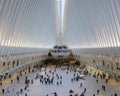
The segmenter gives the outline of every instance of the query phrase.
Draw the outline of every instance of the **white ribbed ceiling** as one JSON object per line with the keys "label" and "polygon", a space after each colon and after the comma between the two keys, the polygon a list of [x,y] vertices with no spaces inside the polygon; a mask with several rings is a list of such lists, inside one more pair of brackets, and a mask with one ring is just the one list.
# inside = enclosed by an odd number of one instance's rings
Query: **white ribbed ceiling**
{"label": "white ribbed ceiling", "polygon": [[[54,46],[56,44],[57,40],[63,40],[62,42],[64,42],[68,47],[73,48],[84,48],[113,47],[120,46],[120,11],[119,13],[120,7],[120,0],[4,0],[0,0],[0,42],[1,46],[10,46],[25,47],[50,48]],[[62,27],[58,26],[60,21],[58,20],[62,20]],[[59,27],[61,28],[62,35],[58,35],[60,31],[59,32]],[[60,3],[58,2],[62,1],[61,9],[58,8]],[[61,11],[61,16],[59,13],[60,9]],[[62,17],[58,18],[58,15]],[[59,39],[59,36],[63,36]],[[63,10],[64,8],[65,6],[65,10]]]}
{"label": "white ribbed ceiling", "polygon": [[86,48],[111,47],[116,47],[120,46],[120,8],[120,0],[66,0],[67,2],[66,10],[64,11],[66,12],[65,19],[66,17],[65,26],[65,37],[66,43],[69,47],[74,48]]}
{"label": "white ribbed ceiling", "polygon": [[56,23],[55,2],[54,0],[0,0],[0,42],[1,46],[11,46],[22,47],[26,47],[49,48],[54,46],[56,42]]}

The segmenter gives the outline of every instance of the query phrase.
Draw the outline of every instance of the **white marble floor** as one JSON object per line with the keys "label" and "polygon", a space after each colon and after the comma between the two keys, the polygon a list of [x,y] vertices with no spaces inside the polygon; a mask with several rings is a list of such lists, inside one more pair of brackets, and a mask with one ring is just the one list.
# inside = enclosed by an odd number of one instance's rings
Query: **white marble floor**
{"label": "white marble floor", "polygon": [[[100,79],[99,79],[98,83],[96,83],[96,79],[91,76],[87,76],[86,75],[85,80],[80,79],[77,83],[76,81],[72,83],[71,80],[72,77],[73,79],[74,73],[73,71],[68,71],[68,74],[66,74],[66,70],[62,70],[59,68],[56,69],[54,84],[52,85],[53,84],[48,85],[47,83],[47,85],[40,83],[40,80],[38,79],[34,79],[34,83],[30,85],[27,91],[23,91],[23,94],[21,96],[26,96],[24,95],[25,93],[29,94],[27,96],[46,96],[48,93],[48,96],[54,96],[53,93],[56,92],[57,92],[58,96],[69,96],[69,91],[70,89],[74,90],[74,93],[78,93],[80,95],[83,91],[85,87],[87,89],[85,95],[86,96],[93,96],[93,94],[97,94],[94,96],[98,96],[97,93],[97,89],[98,89],[103,92],[105,96],[111,96],[111,94],[117,93],[118,95],[119,96],[120,96],[120,90],[116,90],[118,89],[110,84],[111,83],[106,84],[104,80]],[[10,91],[9,93],[5,92],[5,94],[0,93],[0,96],[17,96],[15,95],[18,90],[19,92],[22,87],[24,90],[25,83],[24,85],[25,77],[24,75],[21,79],[20,77],[20,83],[18,84],[16,80],[12,83],[14,84],[9,84]],[[36,71],[38,72],[27,74],[28,78],[31,79],[35,78],[35,77],[37,73],[42,74],[44,74],[44,72]],[[56,74],[59,74],[57,75],[62,76],[62,85],[57,85],[57,81],[61,81],[56,78]],[[103,83],[106,87],[106,91],[104,92],[101,88],[101,87]],[[82,89],[80,86],[81,81],[83,84]],[[47,69],[47,73],[49,73],[49,69]],[[9,86],[5,86],[6,89]],[[0,91],[2,88],[3,87],[0,87]],[[13,89],[14,87],[14,91]]]}

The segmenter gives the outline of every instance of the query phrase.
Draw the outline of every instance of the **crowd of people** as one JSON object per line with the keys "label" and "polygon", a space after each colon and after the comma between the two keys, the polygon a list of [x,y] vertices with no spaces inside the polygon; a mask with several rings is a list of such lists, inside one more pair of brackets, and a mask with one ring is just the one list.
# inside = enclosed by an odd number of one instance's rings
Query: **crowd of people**
{"label": "crowd of people", "polygon": [[[34,80],[39,80],[40,84],[45,85],[49,85],[53,86],[51,85],[56,84],[56,86],[62,86],[63,82],[63,76],[59,74],[56,72],[57,68],[58,67],[52,67],[54,68],[49,68],[49,70],[46,69],[48,68],[41,68],[33,70],[32,71],[33,74],[36,74],[34,78],[29,78],[26,74],[25,78],[24,83],[25,81],[25,85],[24,88],[20,88],[19,92],[21,93],[19,94],[23,94],[24,92],[24,96],[28,96],[27,92],[31,91],[29,90],[29,86],[30,84],[34,84]],[[82,89],[79,89],[83,91],[80,93],[78,92],[77,94],[71,87],[68,93],[69,95],[70,96],[86,96],[87,89],[81,81],[82,80],[80,79],[85,80],[85,77],[87,75],[91,75],[90,73],[86,74],[85,75],[85,76],[81,77],[80,75],[83,73],[80,71],[76,71],[76,67],[70,66],[65,66],[60,68],[58,68],[64,71],[66,75],[66,76],[71,72],[75,73],[74,74],[73,77],[71,77],[70,81],[72,82],[70,83],[79,82],[79,88],[80,88]],[[96,93],[93,93],[93,96],[104,96],[104,92],[106,91],[106,87],[105,85],[101,85],[101,89],[96,89]],[[104,80],[105,76],[104,78],[100,73],[96,74],[97,73],[93,74],[93,78],[97,79],[96,80],[96,83],[99,83],[99,78],[103,78]],[[4,92],[9,92],[7,93],[11,92],[10,87],[5,88],[7,89],[3,88],[2,90],[2,94],[6,93]],[[18,84],[20,80],[20,78],[23,76],[21,75],[22,76],[18,76],[17,75],[16,80]],[[59,96],[58,92],[57,94],[57,89],[56,92],[50,92],[55,96]],[[113,93],[115,94],[111,94],[111,96],[118,96],[117,93]],[[51,95],[46,92],[46,96],[51,96]],[[110,82],[109,81],[107,78],[106,83]],[[13,81],[11,78],[11,83],[12,85]],[[15,89],[11,90],[14,91],[14,90]],[[102,91],[99,90],[103,89],[102,90]],[[1,85],[2,87],[2,84]],[[100,95],[101,94],[103,95]]]}

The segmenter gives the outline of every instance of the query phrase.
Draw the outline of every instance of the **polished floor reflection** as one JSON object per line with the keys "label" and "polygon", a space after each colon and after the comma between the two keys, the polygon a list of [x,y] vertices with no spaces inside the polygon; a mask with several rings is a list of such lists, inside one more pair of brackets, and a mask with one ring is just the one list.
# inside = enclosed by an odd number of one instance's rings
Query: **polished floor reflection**
{"label": "polished floor reflection", "polygon": [[[19,83],[18,83],[16,79],[14,81],[13,79],[13,84],[6,84],[1,87],[0,88],[1,91],[0,96],[16,96],[16,92],[20,92],[21,89],[23,89],[23,91],[21,95],[19,96],[25,96],[26,93],[28,94],[26,96],[54,96],[54,92],[56,92],[58,96],[69,96],[70,94],[69,92],[71,88],[74,92],[71,94],[74,96],[76,94],[78,94],[80,96],[81,93],[83,93],[85,88],[86,88],[86,92],[83,94],[86,96],[94,96],[93,93],[96,96],[99,96],[100,93],[103,92],[104,96],[113,96],[111,95],[116,96],[114,95],[115,93],[119,94],[117,96],[119,96],[120,93],[119,90],[120,87],[115,87],[111,80],[107,83],[106,83],[104,79],[102,79],[98,78],[98,83],[96,82],[97,78],[94,78],[93,75],[88,75],[84,76],[82,73],[80,76],[81,71],[83,71],[83,69],[79,69],[79,71],[74,72],[74,68],[68,70],[65,68],[46,68],[46,72],[44,68],[43,67],[41,71],[37,70],[33,73],[28,74],[21,77],[20,76]],[[40,82],[40,78],[39,76],[44,76],[42,77],[47,78],[49,77],[50,79],[54,77],[53,84],[51,82],[50,84],[48,83],[45,84],[44,80],[43,78],[43,82]],[[25,86],[25,81],[26,75],[30,81],[29,88],[28,86],[27,90],[24,90]],[[74,76],[75,78],[78,74],[80,77],[77,82],[75,79],[74,81]],[[2,88],[5,88],[5,92],[3,95],[2,92]],[[105,92],[102,88],[102,85],[105,85]],[[31,81],[33,78],[33,83],[31,83]],[[9,94],[7,91],[9,87]],[[97,90],[99,90],[99,93],[97,93]],[[79,85],[82,83],[82,86]],[[38,74],[38,77],[36,77],[37,75]],[[61,85],[60,83],[61,81]]]}

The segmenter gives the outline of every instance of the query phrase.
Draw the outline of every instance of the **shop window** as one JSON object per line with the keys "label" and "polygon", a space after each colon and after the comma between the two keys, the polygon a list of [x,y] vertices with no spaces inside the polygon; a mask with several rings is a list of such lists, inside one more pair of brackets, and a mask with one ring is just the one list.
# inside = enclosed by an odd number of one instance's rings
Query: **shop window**
{"label": "shop window", "polygon": [[119,63],[116,63],[116,66],[119,66]]}
{"label": "shop window", "polygon": [[95,63],[95,60],[93,58],[93,63]]}
{"label": "shop window", "polygon": [[12,68],[16,67],[15,66],[15,61],[13,61]]}
{"label": "shop window", "polygon": [[105,65],[105,63],[103,59],[102,64],[104,67]]}
{"label": "shop window", "polygon": [[107,68],[109,68],[109,64],[107,64]]}
{"label": "shop window", "polygon": [[5,63],[4,61],[2,66],[5,67]]}
{"label": "shop window", "polygon": [[7,65],[8,71],[10,68],[10,60]]}
{"label": "shop window", "polygon": [[2,67],[2,72],[6,71],[5,70],[5,62],[3,62]]}
{"label": "shop window", "polygon": [[17,66],[19,66],[19,60],[17,60]]}

